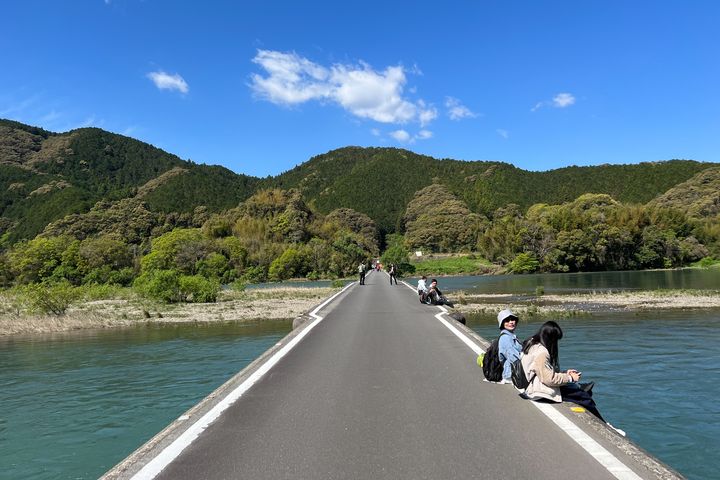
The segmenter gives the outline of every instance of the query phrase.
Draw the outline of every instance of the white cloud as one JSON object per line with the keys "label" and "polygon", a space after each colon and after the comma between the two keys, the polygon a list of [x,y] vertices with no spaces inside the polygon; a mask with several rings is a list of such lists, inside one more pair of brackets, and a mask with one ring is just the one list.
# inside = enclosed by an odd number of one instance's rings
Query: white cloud
{"label": "white cloud", "polygon": [[402,143],[407,143],[412,141],[412,138],[408,132],[404,130],[400,129],[392,132],[390,132],[390,136]]}
{"label": "white cloud", "polygon": [[370,131],[373,136],[379,137],[381,134],[380,130],[376,128],[372,128],[371,131]]}
{"label": "white cloud", "polygon": [[507,130],[501,129],[497,129],[496,132],[498,135],[505,139],[508,139],[509,137],[509,133]]}
{"label": "white cloud", "polygon": [[296,54],[260,49],[252,61],[266,71],[265,75],[252,73],[250,87],[258,97],[279,105],[294,105],[313,100],[333,102],[355,116],[369,119],[382,123],[404,124],[410,122],[418,122],[423,126],[435,118],[438,113],[432,107],[428,107],[421,101],[414,102],[404,97],[404,89],[407,82],[405,69],[401,66],[390,66],[381,71],[377,71],[367,64],[351,65],[336,64],[329,67],[322,66]]}
{"label": "white cloud", "polygon": [[422,139],[422,140],[432,138],[433,134],[431,131],[425,130],[420,130],[418,133],[417,138]]}
{"label": "white cloud", "polygon": [[388,135],[400,143],[407,144],[412,144],[419,140],[425,140],[429,139],[433,137],[433,132],[425,129],[420,130],[417,134],[413,135],[403,129],[399,129],[388,133],[390,134]]}
{"label": "white cloud", "polygon": [[473,118],[477,117],[477,114],[473,112],[459,101],[457,98],[451,97],[446,97],[445,105],[448,110],[448,115],[451,120],[460,120],[466,118]]}
{"label": "white cloud", "polygon": [[568,93],[558,93],[553,99],[553,105],[557,108],[564,108],[574,104],[576,100],[572,94]]}
{"label": "white cloud", "polygon": [[438,115],[437,110],[433,107],[426,107],[424,102],[420,101],[419,104],[421,108],[419,115],[419,119],[421,127],[425,127],[425,126],[430,124]]}
{"label": "white cloud", "polygon": [[541,108],[546,106],[550,106],[556,108],[565,108],[575,104],[576,98],[570,93],[559,93],[554,96],[552,100],[548,100],[539,102],[530,110],[534,112]]}
{"label": "white cloud", "polygon": [[184,94],[189,92],[189,87],[185,80],[178,74],[171,75],[163,71],[149,72],[146,76],[152,80],[155,85],[158,89],[176,90]]}

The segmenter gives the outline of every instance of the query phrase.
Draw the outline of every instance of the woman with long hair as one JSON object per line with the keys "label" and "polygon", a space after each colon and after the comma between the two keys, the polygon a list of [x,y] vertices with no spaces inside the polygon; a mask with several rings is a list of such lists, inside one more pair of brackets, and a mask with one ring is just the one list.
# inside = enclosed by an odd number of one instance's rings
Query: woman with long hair
{"label": "woman with long hair", "polygon": [[530,382],[524,393],[528,398],[535,400],[557,402],[567,401],[579,404],[603,421],[605,421],[600,414],[592,398],[592,383],[582,386],[577,384],[582,373],[574,369],[560,371],[559,360],[558,342],[563,336],[562,330],[556,322],[548,321],[541,326],[538,332],[523,343],[521,362],[526,376]]}

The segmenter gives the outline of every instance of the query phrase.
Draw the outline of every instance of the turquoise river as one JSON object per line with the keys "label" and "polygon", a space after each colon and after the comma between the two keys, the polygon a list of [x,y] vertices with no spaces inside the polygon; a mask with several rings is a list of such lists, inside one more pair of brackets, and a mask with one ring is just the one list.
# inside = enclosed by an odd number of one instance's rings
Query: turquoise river
{"label": "turquoise river", "polygon": [[[92,479],[98,477],[250,362],[290,331],[290,321],[271,321],[249,324],[218,324],[207,326],[165,326],[0,338],[0,479]],[[595,398],[603,415],[639,445],[690,479],[717,479],[720,457],[712,453],[720,448],[720,408],[716,400],[720,392],[720,310],[691,309],[680,311],[653,311],[636,314],[596,311],[593,315],[558,320],[566,333],[559,346],[562,367],[582,369],[584,380],[595,380]],[[440,279],[451,297],[453,290],[510,293],[521,299],[542,285],[546,293],[566,293],[603,290],[676,288],[693,289],[720,289],[720,271],[685,271],[673,272],[619,272],[600,274],[537,275],[497,277],[460,277]],[[467,325],[489,339],[498,333],[493,316],[471,316]],[[518,337],[530,336],[540,324],[532,319],[521,319]]]}

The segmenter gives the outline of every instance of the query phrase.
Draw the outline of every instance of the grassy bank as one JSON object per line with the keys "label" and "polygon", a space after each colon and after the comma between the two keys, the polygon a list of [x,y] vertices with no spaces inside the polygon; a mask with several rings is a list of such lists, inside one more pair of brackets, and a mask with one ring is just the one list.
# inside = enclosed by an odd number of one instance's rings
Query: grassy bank
{"label": "grassy bank", "polygon": [[414,275],[419,276],[424,275],[428,276],[437,275],[472,275],[493,273],[497,273],[499,267],[491,263],[482,257],[471,254],[466,255],[450,254],[434,254],[423,257],[420,259],[413,258],[410,262],[416,270]]}
{"label": "grassy bank", "polygon": [[261,289],[249,289],[244,291],[222,290],[216,303],[190,303],[168,304],[148,300],[139,296],[129,288],[113,288],[104,296],[86,297],[78,299],[68,307],[64,315],[48,315],[25,309],[23,301],[15,293],[7,291],[0,293],[0,336],[25,333],[43,333],[92,328],[122,327],[151,323],[185,323],[231,322],[270,319],[291,319],[305,312],[340,288],[317,288],[279,287]]}

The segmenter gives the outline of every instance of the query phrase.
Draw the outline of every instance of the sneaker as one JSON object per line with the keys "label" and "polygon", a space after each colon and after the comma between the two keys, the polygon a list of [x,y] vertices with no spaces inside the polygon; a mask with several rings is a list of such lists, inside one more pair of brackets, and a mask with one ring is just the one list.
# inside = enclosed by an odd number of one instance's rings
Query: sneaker
{"label": "sneaker", "polygon": [[512,384],[512,381],[507,379],[503,379],[500,381],[496,383],[500,384]]}
{"label": "sneaker", "polygon": [[608,426],[614,430],[623,437],[626,437],[626,432],[623,430],[615,427],[609,423],[606,423],[607,425]]}

